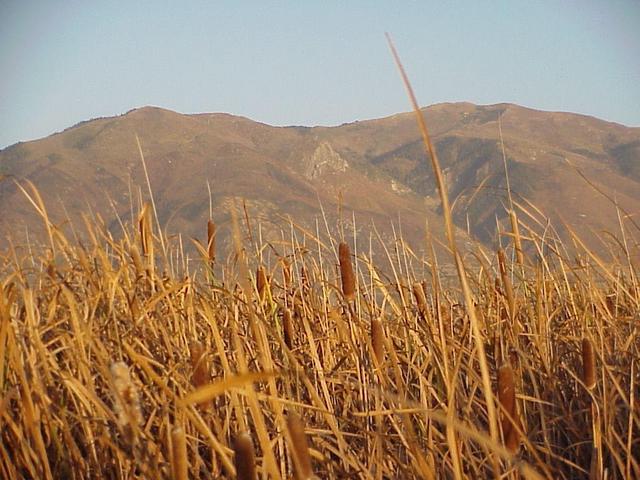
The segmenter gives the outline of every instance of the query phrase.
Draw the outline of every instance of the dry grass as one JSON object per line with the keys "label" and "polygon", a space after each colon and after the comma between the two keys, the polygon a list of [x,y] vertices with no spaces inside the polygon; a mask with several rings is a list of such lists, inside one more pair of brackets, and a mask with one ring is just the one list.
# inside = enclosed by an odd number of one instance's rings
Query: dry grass
{"label": "dry grass", "polygon": [[[587,478],[591,472],[607,472],[609,479],[640,476],[640,416],[638,404],[639,298],[635,267],[627,258],[603,271],[586,253],[576,265],[561,256],[525,255],[523,263],[508,263],[512,248],[494,255],[478,249],[469,281],[499,414],[504,443],[491,440],[484,389],[469,317],[462,305],[462,290],[440,287],[446,282],[427,260],[418,259],[400,242],[387,258],[368,252],[355,257],[330,251],[330,242],[307,237],[292,226],[288,242],[279,242],[282,257],[244,258],[257,274],[242,280],[236,253],[212,271],[207,248],[199,268],[186,272],[169,260],[164,269],[149,254],[158,235],[144,210],[136,229],[117,241],[102,227],[89,225],[84,246],[66,239],[56,228],[51,229],[55,250],[12,249],[2,258],[0,300],[0,378],[2,382],[0,474],[4,478],[82,478],[179,477],[233,477],[238,470],[238,452],[255,460],[242,461],[243,476],[260,475],[330,478],[451,478],[458,474],[466,477]],[[306,429],[308,457],[294,459],[288,441]],[[344,288],[346,258],[361,280]],[[525,250],[537,251],[533,239]],[[165,239],[168,251],[178,246]]]}

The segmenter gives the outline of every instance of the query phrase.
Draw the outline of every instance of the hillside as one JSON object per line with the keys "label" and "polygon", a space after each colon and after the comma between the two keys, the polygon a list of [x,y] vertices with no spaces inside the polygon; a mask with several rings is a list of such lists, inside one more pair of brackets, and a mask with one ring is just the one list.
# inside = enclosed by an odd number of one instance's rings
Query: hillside
{"label": "hillside", "polygon": [[[208,180],[212,195],[213,215],[224,237],[228,222],[228,206],[236,200],[245,200],[249,215],[260,222],[264,232],[279,235],[282,217],[289,215],[309,229],[324,224],[319,207],[322,203],[330,224],[335,226],[339,203],[346,223],[355,215],[358,226],[369,231],[372,221],[387,240],[393,235],[391,224],[401,221],[403,235],[413,243],[423,240],[425,219],[437,237],[442,230],[435,185],[412,113],[330,127],[274,127],[227,114],[183,114],[148,106],[117,117],[90,120],[41,140],[16,144],[0,152],[0,173],[6,176],[0,183],[0,237],[22,238],[26,226],[37,235],[40,220],[10,178],[29,179],[38,187],[54,223],[62,225],[69,216],[75,226],[83,213],[93,212],[109,220],[109,228],[119,229],[115,213],[125,221],[130,219],[131,205],[146,197],[146,182],[135,139],[140,138],[161,220],[167,231],[201,239],[209,213]],[[615,199],[625,212],[636,216],[640,208],[640,130],[576,114],[543,112],[508,104],[486,106],[458,103],[433,105],[424,110],[444,169],[459,228],[488,244],[496,243],[496,222],[505,218],[506,184],[498,124],[500,118],[513,198],[530,212],[542,211],[562,234],[563,220],[596,248],[606,249],[594,239],[605,231],[619,231],[618,218],[613,204],[593,187]],[[536,214],[541,230],[547,221]],[[536,221],[520,216],[531,226]],[[594,184],[589,185],[576,169]]]}

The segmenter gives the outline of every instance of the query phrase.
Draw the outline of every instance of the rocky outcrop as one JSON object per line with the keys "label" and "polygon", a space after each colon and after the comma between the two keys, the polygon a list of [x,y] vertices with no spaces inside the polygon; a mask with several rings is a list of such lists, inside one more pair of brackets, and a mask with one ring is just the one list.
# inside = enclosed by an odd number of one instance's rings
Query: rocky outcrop
{"label": "rocky outcrop", "polygon": [[348,168],[348,164],[332,147],[328,142],[322,142],[317,147],[312,154],[306,157],[303,161],[305,177],[309,179],[316,179],[330,172],[344,172]]}

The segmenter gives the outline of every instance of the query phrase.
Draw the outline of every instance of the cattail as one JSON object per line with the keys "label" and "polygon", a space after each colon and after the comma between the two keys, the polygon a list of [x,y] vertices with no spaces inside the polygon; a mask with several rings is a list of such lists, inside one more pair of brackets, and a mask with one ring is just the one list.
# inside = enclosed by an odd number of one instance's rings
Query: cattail
{"label": "cattail", "polygon": [[191,382],[196,387],[200,387],[210,382],[210,369],[207,360],[205,347],[199,342],[193,342],[190,346],[191,353],[190,357],[192,369]]}
{"label": "cattail", "polygon": [[589,480],[599,480],[604,478],[602,474],[602,470],[600,466],[600,458],[598,447],[592,446],[591,458],[589,476]]}
{"label": "cattail", "polygon": [[85,250],[84,247],[80,246],[76,251],[79,263],[84,271],[85,272],[89,271],[91,267],[90,267],[88,258]]}
{"label": "cattail", "polygon": [[124,430],[130,429],[129,432],[133,432],[133,427],[141,424],[143,420],[137,388],[131,378],[128,366],[123,362],[117,362],[112,364],[110,368],[113,390],[115,395],[114,408],[118,421],[119,426]]}
{"label": "cattail", "polygon": [[294,331],[293,327],[292,316],[291,311],[286,307],[283,312],[283,329],[284,339],[286,346],[290,349],[294,348],[293,347]]}
{"label": "cattail", "polygon": [[338,340],[341,342],[348,342],[350,338],[350,335],[348,327],[345,322],[342,313],[340,309],[331,307],[328,312],[328,319],[332,328],[336,329]]}
{"label": "cattail", "polygon": [[212,264],[215,262],[216,252],[216,226],[214,222],[210,219],[207,224],[207,250],[209,263]]}
{"label": "cattail", "polygon": [[351,256],[349,247],[346,243],[342,242],[339,245],[339,260],[342,284],[342,290],[345,300],[350,301],[355,298],[355,280],[350,257]]}
{"label": "cattail", "polygon": [[146,202],[140,215],[138,220],[140,240],[141,242],[142,252],[145,257],[153,257],[153,245],[151,221],[151,214],[149,202]]}
{"label": "cattail", "polygon": [[522,247],[522,243],[519,228],[516,212],[512,208],[509,212],[511,225],[514,237],[514,241],[516,256],[519,265],[524,265],[524,255]]}
{"label": "cattail", "polygon": [[519,446],[519,435],[516,426],[520,422],[517,418],[516,398],[516,394],[513,368],[508,364],[503,364],[498,371],[498,400],[502,409],[501,422],[500,420],[505,447],[509,449],[512,453],[516,452]]}
{"label": "cattail", "polygon": [[259,297],[263,302],[266,296],[266,291],[268,287],[268,279],[265,270],[263,266],[258,266],[256,273],[256,284]]}
{"label": "cattail", "polygon": [[408,288],[405,282],[401,281],[395,284],[395,288],[398,295],[400,297],[403,304],[407,303],[405,292]]}
{"label": "cattail", "polygon": [[152,279],[153,278],[155,269],[154,256],[154,245],[151,218],[151,208],[148,202],[145,204],[139,218],[139,231],[143,257],[144,257],[146,265],[146,271]]}
{"label": "cattail", "polygon": [[46,272],[48,277],[52,280],[56,280],[57,274],[56,268],[55,267],[53,263],[49,263],[46,268]]}
{"label": "cattail", "polygon": [[283,279],[283,287],[286,292],[291,286],[292,284],[292,269],[291,264],[287,259],[282,259],[281,264]]}
{"label": "cattail", "polygon": [[130,254],[135,267],[137,277],[138,276],[143,275],[144,271],[144,267],[142,261],[138,247],[135,244],[131,246]]}
{"label": "cattail", "polygon": [[507,262],[504,250],[500,248],[498,252],[499,267],[502,283],[509,308],[509,315],[512,320],[515,315],[515,299],[512,286],[511,281],[508,274],[507,267]]}
{"label": "cattail", "polygon": [[518,429],[522,430],[522,425],[519,418],[515,412],[514,423],[512,427],[508,432],[504,440],[504,445],[511,453],[515,454],[518,450],[520,446],[520,434]]}
{"label": "cattail", "polygon": [[609,314],[614,315],[615,315],[616,311],[616,294],[609,294],[605,296],[605,305]]}
{"label": "cattail", "polygon": [[308,447],[307,440],[304,429],[304,425],[300,417],[294,412],[288,412],[287,425],[292,444],[292,451],[294,459],[295,471],[295,478],[298,480],[308,480],[314,478]]}
{"label": "cattail", "polygon": [[310,288],[311,281],[310,280],[308,270],[304,264],[300,268],[300,276],[302,288],[303,292],[307,292]]}
{"label": "cattail", "polygon": [[500,284],[500,280],[497,278],[495,278],[493,287],[496,294],[499,295],[504,295]]}
{"label": "cattail", "polygon": [[493,356],[497,365],[500,360],[504,358],[503,355],[502,346],[501,342],[500,337],[495,331],[490,338],[490,348],[493,352]]}
{"label": "cattail", "polygon": [[520,361],[518,353],[515,349],[511,349],[508,354],[510,364],[513,369],[517,369],[519,365]]}
{"label": "cattail", "polygon": [[175,427],[171,433],[173,448],[172,462],[173,478],[176,480],[188,480],[188,466],[187,449],[186,436],[183,428],[179,427]]}
{"label": "cattail", "polygon": [[371,321],[371,342],[374,355],[379,365],[383,364],[384,358],[384,331],[381,320],[377,318],[373,318]]}
{"label": "cattail", "polygon": [[596,384],[595,359],[593,345],[589,338],[582,338],[582,380],[587,389],[593,389]]}
{"label": "cattail", "polygon": [[424,321],[427,317],[428,308],[427,304],[425,292],[423,286],[420,282],[415,282],[412,287],[413,292],[417,307],[420,314]]}
{"label": "cattail", "polygon": [[235,462],[237,477],[240,480],[253,480],[257,479],[255,464],[255,456],[254,447],[250,435],[246,432],[241,432],[236,437],[234,442]]}
{"label": "cattail", "polygon": [[293,312],[297,319],[302,319],[305,315],[305,310],[304,305],[302,301],[302,295],[299,289],[296,290],[293,296]]}

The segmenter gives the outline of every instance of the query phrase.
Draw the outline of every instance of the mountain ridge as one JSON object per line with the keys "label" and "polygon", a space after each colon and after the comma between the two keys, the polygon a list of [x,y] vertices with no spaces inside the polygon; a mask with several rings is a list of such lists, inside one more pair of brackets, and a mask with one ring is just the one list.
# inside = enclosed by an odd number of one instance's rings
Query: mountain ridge
{"label": "mountain ridge", "polygon": [[[393,236],[391,225],[400,215],[412,242],[422,242],[426,220],[438,235],[443,231],[436,188],[412,111],[330,127],[274,126],[224,112],[185,114],[154,106],[143,106],[117,116],[86,120],[43,139],[18,143],[0,151],[0,172],[7,177],[0,184],[0,237],[5,237],[21,223],[31,228],[38,224],[31,206],[6,179],[10,176],[32,180],[59,222],[68,212],[74,225],[91,204],[102,217],[126,216],[139,196],[133,187],[145,184],[134,136],[140,137],[153,189],[157,191],[160,219],[171,220],[173,228],[195,238],[201,237],[209,206],[207,179],[213,191],[214,216],[222,225],[229,219],[223,208],[233,198],[244,198],[262,221],[273,222],[272,217],[289,214],[313,227],[321,203],[329,212],[353,213],[367,225],[371,219],[387,236]],[[496,244],[496,224],[505,220],[505,172],[498,126],[500,120],[511,187],[518,201],[529,200],[547,214],[560,231],[563,219],[592,245],[602,246],[597,232],[617,228],[615,207],[576,173],[576,168],[634,216],[640,211],[640,129],[577,114],[539,111],[509,103],[486,105],[457,102],[432,105],[423,109],[446,177],[460,235],[466,239],[464,231],[488,245]],[[331,213],[331,222],[337,222],[337,213]]]}

